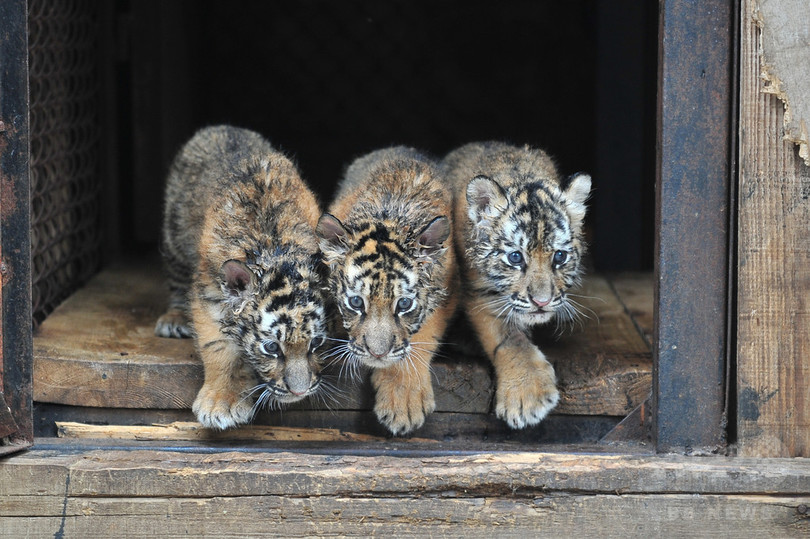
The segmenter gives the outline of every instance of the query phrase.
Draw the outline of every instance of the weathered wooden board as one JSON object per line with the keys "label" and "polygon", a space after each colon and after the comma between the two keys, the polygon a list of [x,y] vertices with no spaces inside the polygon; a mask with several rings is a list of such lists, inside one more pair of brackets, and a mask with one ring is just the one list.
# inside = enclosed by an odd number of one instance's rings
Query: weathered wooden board
{"label": "weathered wooden board", "polygon": [[[737,428],[740,454],[763,456],[810,456],[810,168],[803,164],[794,145],[782,139],[784,107],[776,97],[763,92],[763,81],[760,76],[760,35],[752,12],[757,2],[746,0],[743,4],[741,70],[739,223],[738,265]],[[810,21],[803,19],[804,27],[810,31]]]}
{"label": "weathered wooden board", "polygon": [[608,280],[614,289],[626,311],[630,316],[638,330],[643,336],[648,345],[652,346],[653,339],[654,319],[653,299],[654,295],[654,281],[652,273],[644,272],[627,272],[622,274],[608,276]]}
{"label": "weathered wooden board", "polygon": [[194,396],[202,383],[202,369],[190,341],[158,338],[154,334],[154,323],[162,312],[168,294],[161,288],[160,266],[141,266],[119,266],[114,270],[101,272],[82,289],[62,304],[36,331],[34,350],[34,400],[96,406],[147,408],[189,408]]}
{"label": "weathered wooden board", "polygon": [[810,466],[807,459],[767,459],[736,457],[686,457],[675,455],[647,456],[566,452],[508,452],[411,457],[343,455],[291,452],[257,452],[221,451],[204,453],[151,450],[84,450],[76,443],[73,451],[32,450],[6,458],[0,464],[0,496],[52,494],[82,497],[105,496],[207,497],[249,495],[323,496],[362,493],[369,496],[390,493],[427,494],[453,491],[471,496],[487,496],[561,491],[627,495],[665,493],[807,496],[810,491]]}
{"label": "weathered wooden board", "polygon": [[[104,271],[56,310],[40,327],[35,335],[34,388],[36,402],[116,408],[189,408],[202,382],[202,368],[190,340],[163,339],[153,335],[153,325],[164,304],[166,296],[157,264],[117,267]],[[582,307],[583,316],[569,327],[541,329],[536,333],[540,346],[556,366],[563,396],[556,413],[608,416],[623,416],[648,396],[651,379],[651,354],[626,311],[605,279],[596,276],[588,279],[574,298]],[[493,391],[491,368],[485,358],[470,356],[469,335],[463,328],[456,328],[432,365],[438,412],[486,413],[490,410]],[[373,404],[367,375],[354,382],[339,378],[340,365],[331,368],[332,383],[340,388],[339,393],[313,406],[344,410],[369,410]],[[312,409],[313,403],[303,403],[291,409]]]}
{"label": "weathered wooden board", "polygon": [[[374,442],[385,441],[385,437],[347,432],[333,428],[298,428],[294,427],[250,425],[227,431],[218,431],[204,428],[197,422],[178,422],[166,424],[138,425],[97,425],[73,422],[57,422],[58,435],[63,438],[86,439],[110,439],[152,441],[218,441],[247,440],[271,442],[279,441],[316,442]],[[436,440],[421,438],[409,438],[408,441],[421,443],[426,442],[435,444]]]}
{"label": "weathered wooden board", "polygon": [[364,535],[379,533],[482,536],[496,534],[569,535],[608,537],[645,536],[690,537],[743,536],[794,537],[810,532],[810,467],[801,459],[777,459],[650,457],[545,453],[511,453],[432,457],[375,457],[282,453],[229,453],[201,454],[160,451],[80,451],[68,454],[36,450],[4,460],[0,467],[0,535],[11,537],[42,536],[223,536],[272,534],[285,536]]}
{"label": "weathered wooden board", "polygon": [[[553,414],[536,426],[520,430],[511,429],[493,414],[446,412],[437,412],[429,415],[424,425],[410,437],[393,437],[378,421],[373,411],[357,410],[300,410],[266,411],[259,413],[253,424],[219,433],[206,431],[205,440],[199,443],[220,447],[261,447],[263,432],[273,436],[273,429],[312,429],[310,440],[317,439],[323,431],[340,433],[336,442],[352,438],[374,440],[374,443],[341,444],[344,449],[378,450],[400,442],[409,446],[419,441],[441,442],[440,450],[471,451],[519,449],[523,450],[548,449],[549,444],[595,444],[616,426],[620,419],[616,417]],[[190,410],[140,410],[78,407],[61,405],[38,405],[40,423],[37,436],[41,436],[40,443],[56,443],[52,437],[67,434],[59,431],[54,422],[83,423],[99,426],[99,436],[105,427],[124,428],[197,421]],[[634,449],[645,450],[643,436],[629,440],[634,442]],[[100,437],[89,443],[100,443],[110,438]],[[438,450],[435,445],[428,450]],[[126,434],[119,441],[130,436]]]}
{"label": "weathered wooden board", "polygon": [[170,498],[68,498],[63,508],[57,504],[63,500],[8,500],[9,508],[22,514],[11,516],[0,515],[0,529],[6,537],[72,537],[91,536],[160,537],[199,536],[212,537],[281,536],[285,537],[374,536],[378,535],[491,537],[495,536],[572,537],[718,537],[717,523],[722,522],[722,537],[798,537],[810,532],[810,519],[803,518],[795,508],[799,505],[810,503],[810,497],[654,495],[585,495],[577,493],[563,496],[539,496],[533,498],[455,497],[439,494],[428,497],[399,497],[387,495],[371,498],[340,496],[313,497],[257,496],[221,497],[202,499]]}

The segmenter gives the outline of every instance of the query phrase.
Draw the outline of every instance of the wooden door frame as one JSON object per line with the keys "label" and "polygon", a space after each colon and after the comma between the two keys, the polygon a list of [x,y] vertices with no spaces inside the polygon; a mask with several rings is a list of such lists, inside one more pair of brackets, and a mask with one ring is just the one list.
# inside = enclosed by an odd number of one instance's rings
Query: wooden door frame
{"label": "wooden door frame", "polygon": [[[736,26],[737,0],[712,0],[694,5],[664,0],[660,6],[657,198],[656,221],[656,337],[653,391],[653,433],[659,452],[721,447],[726,441],[730,316],[730,249],[733,238],[731,199],[734,185],[735,89]],[[31,391],[32,350],[31,331],[30,201],[28,172],[27,9],[26,0],[10,0],[0,4],[0,13],[9,30],[2,36],[0,58],[17,58],[17,62],[2,61],[2,145],[3,192],[0,202],[3,217],[0,242],[4,267],[2,297],[2,385],[21,440],[32,441],[33,426]]]}
{"label": "wooden door frame", "polygon": [[0,454],[29,445],[33,440],[32,381],[31,263],[30,252],[29,118],[28,113],[28,53],[27,0],[4,0],[0,5],[0,18],[3,22],[4,31],[0,33],[0,143],[0,214],[2,221],[0,228],[0,281],[2,285],[2,309],[0,315],[0,371],[0,406],[6,414],[0,413],[0,436],[7,442],[0,445]]}
{"label": "wooden door frame", "polygon": [[653,383],[653,434],[658,452],[711,452],[725,447],[731,358],[731,302],[733,283],[730,272],[733,261],[735,164],[738,0],[711,0],[704,2],[661,2],[659,42],[659,68],[655,291],[655,335]]}

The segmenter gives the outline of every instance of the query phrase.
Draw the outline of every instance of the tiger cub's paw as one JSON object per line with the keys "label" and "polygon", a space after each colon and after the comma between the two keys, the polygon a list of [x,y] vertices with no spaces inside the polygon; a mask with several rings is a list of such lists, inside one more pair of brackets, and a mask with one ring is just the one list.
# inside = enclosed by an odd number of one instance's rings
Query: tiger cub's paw
{"label": "tiger cub's paw", "polygon": [[253,414],[252,403],[237,392],[230,392],[216,389],[204,384],[193,403],[192,410],[202,425],[207,428],[222,430],[240,425],[250,421]]}
{"label": "tiger cub's paw", "polygon": [[178,309],[170,309],[160,317],[156,323],[155,332],[156,336],[169,338],[191,338],[193,334],[190,323],[185,313]]}
{"label": "tiger cub's paw", "polygon": [[520,362],[521,367],[511,369],[507,376],[500,372],[497,384],[495,412],[497,416],[505,421],[512,429],[520,429],[540,423],[557,404],[559,400],[559,392],[556,386],[556,378],[553,368],[542,356],[538,349],[540,360],[529,363]]}
{"label": "tiger cub's paw", "polygon": [[394,435],[405,435],[420,427],[424,424],[426,416],[435,410],[434,394],[429,375],[426,382],[418,383],[406,380],[397,382],[396,377],[388,376],[385,370],[377,370],[372,375],[372,382],[376,390],[376,400],[374,410],[379,421]]}

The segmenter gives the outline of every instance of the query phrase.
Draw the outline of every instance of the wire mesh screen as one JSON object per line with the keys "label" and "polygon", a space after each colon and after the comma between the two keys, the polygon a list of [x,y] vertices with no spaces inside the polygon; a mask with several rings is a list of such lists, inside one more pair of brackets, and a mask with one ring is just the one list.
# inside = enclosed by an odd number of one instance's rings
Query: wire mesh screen
{"label": "wire mesh screen", "polygon": [[97,59],[98,19],[97,4],[92,1],[56,0],[29,0],[29,61],[32,210],[32,274],[34,323],[38,324],[66,297],[96,271],[100,258],[99,207],[100,203],[99,152],[100,130],[98,113],[99,83]]}

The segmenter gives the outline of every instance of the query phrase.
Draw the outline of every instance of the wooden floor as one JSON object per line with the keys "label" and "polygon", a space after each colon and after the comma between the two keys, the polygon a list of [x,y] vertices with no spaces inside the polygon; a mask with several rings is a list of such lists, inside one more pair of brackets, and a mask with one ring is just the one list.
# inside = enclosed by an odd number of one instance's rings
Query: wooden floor
{"label": "wooden floor", "polygon": [[[800,537],[810,533],[810,470],[807,459],[766,459],[656,455],[640,444],[589,443],[601,440],[627,440],[623,433],[639,433],[651,380],[649,342],[652,319],[652,283],[649,275],[589,277],[579,299],[590,318],[559,336],[538,332],[537,340],[556,364],[564,397],[557,412],[536,428],[511,434],[490,412],[492,393],[491,369],[468,347],[448,345],[433,370],[439,410],[408,440],[385,437],[368,411],[371,400],[366,383],[346,390],[340,403],[325,411],[317,402],[261,417],[259,424],[216,435],[199,427],[187,409],[203,376],[190,342],[154,338],[151,328],[165,298],[157,270],[143,265],[108,269],[60,307],[37,331],[34,386],[39,436],[30,450],[0,459],[0,537],[124,536],[128,537],[359,536],[393,534],[397,536],[678,537]],[[458,325],[448,336],[448,342],[470,341],[467,331]],[[550,445],[566,438],[573,446]]]}
{"label": "wooden floor", "polygon": [[[100,273],[86,286],[61,305],[35,332],[34,392],[37,414],[37,434],[105,438],[172,439],[219,439],[223,436],[196,429],[189,408],[202,382],[202,368],[190,340],[157,338],[153,333],[154,322],[165,306],[166,294],[157,263],[118,264]],[[463,321],[454,325],[433,367],[437,411],[412,438],[445,442],[590,443],[598,441],[648,398],[651,382],[652,279],[648,273],[607,277],[593,274],[572,298],[580,304],[582,316],[570,326],[541,328],[534,337],[557,369],[562,399],[554,414],[539,427],[512,432],[490,413],[494,388],[490,364],[480,356]],[[332,367],[333,383],[340,388],[340,394],[292,406],[280,412],[265,412],[256,419],[259,426],[227,431],[224,436],[232,440],[282,439],[333,440],[386,438],[370,411],[373,401],[367,376],[355,383],[340,378],[338,365]],[[72,425],[62,423],[92,423],[95,429]],[[135,432],[125,426],[149,426]]]}

